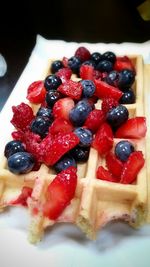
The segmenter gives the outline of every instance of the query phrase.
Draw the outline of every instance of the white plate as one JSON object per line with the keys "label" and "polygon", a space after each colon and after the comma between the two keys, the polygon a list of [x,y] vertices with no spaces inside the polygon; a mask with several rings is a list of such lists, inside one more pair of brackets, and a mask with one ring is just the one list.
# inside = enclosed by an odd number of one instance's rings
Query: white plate
{"label": "white plate", "polygon": [[[45,267],[97,267],[101,266],[122,267],[150,267],[150,226],[143,227],[139,230],[134,230],[127,225],[122,223],[112,223],[105,227],[98,236],[97,241],[91,241],[86,239],[79,229],[72,225],[66,224],[57,225],[46,231],[44,238],[41,243],[35,246],[28,243],[27,236],[28,216],[24,208],[11,208],[0,215],[0,267],[24,267],[28,266]],[[11,105],[16,105],[25,100],[27,86],[33,81],[41,79],[43,74],[43,70],[47,63],[48,57],[52,57],[52,48],[55,53],[54,57],[55,59],[58,49],[60,57],[60,48],[63,48],[61,51],[63,57],[65,50],[67,54],[66,44],[69,48],[68,44],[60,42],[48,41],[38,37],[38,41],[35,48],[25,69],[13,91],[0,115],[0,145],[0,154],[3,154],[4,145],[7,141],[10,135],[12,128],[10,121],[12,115],[11,110]],[[77,44],[72,44],[70,52],[77,46]],[[137,48],[145,52],[142,46]],[[91,45],[93,51],[95,46]],[[51,47],[50,53],[48,52]]]}

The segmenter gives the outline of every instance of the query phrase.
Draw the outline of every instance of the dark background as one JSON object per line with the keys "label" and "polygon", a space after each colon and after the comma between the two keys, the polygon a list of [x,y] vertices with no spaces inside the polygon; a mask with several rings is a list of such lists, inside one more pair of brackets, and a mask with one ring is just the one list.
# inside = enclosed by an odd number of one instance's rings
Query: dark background
{"label": "dark background", "polygon": [[0,53],[2,53],[6,60],[8,65],[8,70],[6,74],[3,78],[0,78],[0,109],[1,109],[7,98],[13,88],[21,73],[35,44],[37,34],[40,34],[44,37],[50,39],[62,39],[67,41],[90,42],[114,42],[118,43],[126,41],[127,42],[143,42],[150,39],[150,21],[147,22],[142,19],[137,11],[136,7],[144,1],[138,0],[94,0],[90,1],[86,0],[77,0],[47,1],[43,0],[38,2],[25,0],[27,1],[14,1],[3,3],[3,7],[1,7],[0,24]]}

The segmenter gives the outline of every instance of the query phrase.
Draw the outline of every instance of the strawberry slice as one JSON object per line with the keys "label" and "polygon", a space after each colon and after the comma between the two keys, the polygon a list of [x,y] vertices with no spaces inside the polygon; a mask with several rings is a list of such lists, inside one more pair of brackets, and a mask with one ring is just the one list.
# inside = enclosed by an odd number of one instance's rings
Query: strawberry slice
{"label": "strawberry slice", "polygon": [[88,65],[81,65],[80,70],[80,77],[84,80],[93,80],[94,70],[94,68],[92,66]]}
{"label": "strawberry slice", "polygon": [[99,153],[102,156],[108,153],[111,149],[113,145],[113,133],[111,128],[108,123],[103,123],[99,128],[95,135],[95,136],[92,143],[92,147],[96,149]]}
{"label": "strawberry slice", "polygon": [[27,200],[30,196],[31,197],[32,192],[32,188],[26,186],[25,185],[22,189],[21,193],[16,200],[11,201],[9,204],[14,205],[20,205],[27,206]]}
{"label": "strawberry slice", "polygon": [[50,166],[54,165],[62,156],[73,148],[78,144],[80,140],[75,133],[71,132],[69,133],[60,133],[52,138],[51,138],[49,143],[47,147],[46,148],[45,152],[43,156],[43,159],[44,163]]}
{"label": "strawberry slice", "polygon": [[31,84],[30,85],[27,90],[27,97],[26,97],[31,103],[38,104],[42,103],[44,101],[46,93],[46,89],[45,89],[43,81],[36,81]]}
{"label": "strawberry slice", "polygon": [[131,60],[126,56],[120,56],[122,57],[118,57],[117,56],[116,61],[114,65],[114,70],[120,71],[124,69],[128,69],[134,71],[135,73],[135,68]]}
{"label": "strawberry slice", "polygon": [[65,68],[69,67],[68,66],[68,58],[67,57],[63,57],[62,60],[62,62]]}
{"label": "strawberry slice", "polygon": [[96,173],[96,178],[98,179],[107,181],[112,182],[118,182],[116,178],[112,176],[112,174],[106,169],[102,166],[99,166]]}
{"label": "strawberry slice", "polygon": [[112,98],[118,101],[121,97],[123,94],[124,93],[115,87],[110,85],[103,81],[99,80],[94,79],[96,80],[94,80],[96,87],[95,95],[99,98],[101,99],[106,98],[108,98],[108,95],[111,99]]}
{"label": "strawberry slice", "polygon": [[94,133],[97,131],[100,126],[105,120],[105,115],[103,111],[101,110],[95,109],[91,111],[87,117],[87,118],[84,125],[85,126],[89,129]]}
{"label": "strawberry slice", "polygon": [[55,135],[59,133],[60,132],[64,133],[68,133],[72,131],[73,131],[74,128],[70,122],[62,118],[57,118],[57,120],[56,118],[49,129],[49,132],[53,135]]}
{"label": "strawberry slice", "polygon": [[70,97],[73,99],[78,100],[81,98],[82,92],[82,87],[81,83],[76,82],[71,80],[67,80],[58,87],[57,91],[61,92],[64,95]]}
{"label": "strawberry slice", "polygon": [[46,203],[44,204],[43,211],[44,216],[47,217],[52,220],[56,220],[67,206],[69,205],[75,194],[76,187],[77,183],[77,179],[76,168],[74,167],[70,167],[60,172],[49,185],[47,189],[46,198]]}
{"label": "strawberry slice", "polygon": [[115,177],[120,179],[123,167],[123,163],[118,159],[117,158],[112,152],[109,152],[106,156],[106,164],[108,169],[112,174]]}
{"label": "strawberry slice", "polygon": [[143,155],[141,151],[136,151],[132,153],[131,153],[126,163],[124,164],[123,168],[120,182],[124,184],[129,184],[135,181],[139,172],[142,168],[144,165],[145,161]]}
{"label": "strawberry slice", "polygon": [[146,118],[144,117],[135,117],[137,118],[132,118],[127,120],[122,126],[118,128],[115,134],[115,137],[120,138],[128,138],[139,139],[145,137],[147,129],[146,124]]}
{"label": "strawberry slice", "polygon": [[105,114],[107,114],[107,112],[111,110],[113,108],[118,106],[119,105],[118,101],[113,98],[109,97],[108,98],[104,98],[101,105],[102,109]]}
{"label": "strawberry slice", "polygon": [[74,101],[69,97],[64,98],[60,99],[54,104],[53,109],[53,114],[55,118],[62,118],[68,120],[69,120],[69,114],[71,109],[75,106]]}
{"label": "strawberry slice", "polygon": [[61,78],[62,82],[66,82],[65,81],[70,79],[72,74],[72,73],[71,69],[67,68],[62,68],[60,69],[54,74]]}

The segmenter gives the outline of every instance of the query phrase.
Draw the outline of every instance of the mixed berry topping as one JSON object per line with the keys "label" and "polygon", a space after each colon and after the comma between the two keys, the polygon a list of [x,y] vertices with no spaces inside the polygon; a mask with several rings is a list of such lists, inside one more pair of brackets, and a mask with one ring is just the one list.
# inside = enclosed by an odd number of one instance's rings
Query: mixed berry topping
{"label": "mixed berry topping", "polygon": [[[96,178],[112,182],[133,183],[144,164],[144,158],[142,152],[137,150],[130,139],[139,139],[145,137],[146,133],[146,124],[145,117],[139,117],[129,118],[129,114],[127,105],[135,103],[136,99],[133,87],[136,77],[136,70],[131,60],[127,56],[117,57],[111,50],[104,53],[96,51],[92,53],[85,47],[79,47],[70,58],[64,57],[60,60],[53,61],[50,67],[51,74],[46,77],[44,81],[35,81],[27,88],[27,99],[34,104],[38,104],[36,114],[34,114],[30,105],[23,103],[12,108],[13,112],[13,116],[11,122],[17,130],[12,133],[13,140],[6,145],[4,153],[7,159],[9,170],[17,174],[26,173],[38,168],[43,163],[52,168],[58,173],[55,180],[49,185],[47,195],[47,200],[51,199],[52,202],[47,201],[44,208],[45,215],[51,219],[55,218],[60,214],[61,210],[52,209],[64,198],[64,207],[69,203],[75,192],[77,164],[88,160],[91,147],[97,150],[100,156],[105,159],[105,166],[97,166]],[[57,199],[53,199],[51,191],[59,191]],[[68,184],[63,184],[63,177],[69,176]],[[79,78],[74,80],[72,74]],[[117,143],[114,139],[120,138]],[[70,185],[73,189],[68,189]],[[69,196],[66,196],[66,191]]]}

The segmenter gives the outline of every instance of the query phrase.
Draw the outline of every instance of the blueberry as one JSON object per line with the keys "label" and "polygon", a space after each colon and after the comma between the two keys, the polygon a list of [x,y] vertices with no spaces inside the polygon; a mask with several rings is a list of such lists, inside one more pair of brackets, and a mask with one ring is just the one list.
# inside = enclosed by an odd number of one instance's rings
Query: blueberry
{"label": "blueberry", "polygon": [[116,107],[111,109],[107,114],[107,122],[111,125],[112,129],[116,130],[119,127],[128,119],[129,114],[128,110],[125,106],[121,105],[119,105]]}
{"label": "blueberry", "polygon": [[91,80],[82,80],[81,82],[83,90],[83,97],[87,98],[92,97],[94,93],[96,88],[94,82]]}
{"label": "blueberry", "polygon": [[99,62],[96,68],[98,70],[102,72],[109,72],[113,70],[113,66],[112,62],[111,62],[107,60],[103,60]]}
{"label": "blueberry", "polygon": [[83,147],[77,146],[71,150],[70,153],[72,155],[76,162],[86,162],[88,160],[89,154],[89,147]]}
{"label": "blueberry", "polygon": [[100,61],[102,58],[100,53],[99,52],[95,52],[91,54],[91,60],[95,62],[96,64],[97,65]]}
{"label": "blueberry", "polygon": [[51,73],[54,74],[55,73],[60,69],[64,67],[62,61],[58,60],[57,60],[53,62],[52,61],[51,68]]}
{"label": "blueberry", "polygon": [[117,87],[118,86],[119,72],[115,70],[114,70],[110,72],[109,72],[107,76],[105,77],[105,81],[110,85]]}
{"label": "blueberry", "polygon": [[56,171],[57,172],[61,172],[61,171],[66,169],[71,166],[77,167],[77,165],[74,158],[70,156],[65,156],[63,157],[53,166]]}
{"label": "blueberry", "polygon": [[74,56],[69,59],[68,60],[68,65],[73,72],[75,73],[79,73],[79,69],[81,65],[81,61],[78,57]]}
{"label": "blueberry", "polygon": [[109,51],[108,51],[103,54],[101,55],[103,56],[101,56],[103,60],[107,60],[113,63],[114,64],[116,60],[116,56],[113,52]]}
{"label": "blueberry", "polygon": [[59,86],[60,84],[61,86],[62,81],[61,80],[58,76],[54,75],[50,75],[48,76],[47,76],[44,82],[44,85],[47,91],[52,90],[50,89],[56,90]]}
{"label": "blueberry", "polygon": [[92,106],[88,101],[87,99],[82,99],[84,100],[79,101],[75,106],[70,112],[69,117],[74,126],[82,126],[84,123],[88,115],[92,110]]}
{"label": "blueberry", "polygon": [[89,60],[85,61],[81,64],[84,65],[88,65],[94,67],[92,68],[96,68],[96,63],[92,60]]}
{"label": "blueberry", "polygon": [[123,69],[125,70],[120,71],[120,73],[118,81],[118,87],[122,90],[124,91],[124,89],[131,87],[135,80],[135,73],[131,70],[127,69]]}
{"label": "blueberry", "polygon": [[60,92],[53,90],[49,90],[46,95],[46,98],[45,99],[48,106],[48,107],[52,108],[55,103],[55,101],[56,103],[58,99],[59,100],[62,96]]}
{"label": "blueberry", "polygon": [[120,99],[119,102],[122,104],[131,104],[135,103],[135,95],[132,89],[129,90],[124,92],[124,93]]}
{"label": "blueberry", "polygon": [[92,132],[89,130],[85,128],[79,127],[80,128],[76,128],[74,131],[74,132],[79,138],[80,139],[79,146],[84,147],[89,147],[91,145],[92,141]]}
{"label": "blueberry", "polygon": [[36,112],[36,116],[44,117],[48,117],[52,122],[53,118],[52,109],[44,107],[40,107],[37,113]]}
{"label": "blueberry", "polygon": [[32,154],[25,152],[18,152],[12,155],[8,158],[8,167],[10,171],[16,174],[21,174],[30,172],[33,168],[35,163],[34,158],[32,155]]}
{"label": "blueberry", "polygon": [[43,117],[37,116],[32,122],[30,128],[33,133],[34,131],[34,133],[39,135],[43,138],[47,135],[49,127],[50,127],[51,123],[51,122],[47,117]]}
{"label": "blueberry", "polygon": [[127,161],[127,160],[130,155],[134,150],[134,147],[132,143],[128,141],[120,141],[120,142],[116,144],[115,149],[115,155],[122,161]]}
{"label": "blueberry", "polygon": [[18,152],[24,152],[25,150],[24,146],[23,145],[20,141],[16,140],[11,140],[13,141],[8,142],[5,147],[4,154],[6,158],[7,158],[14,154]]}

